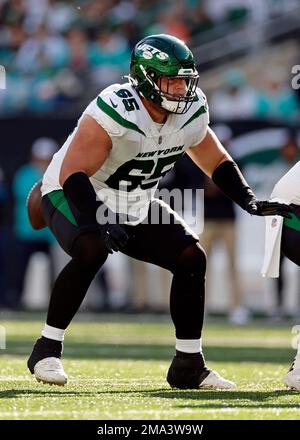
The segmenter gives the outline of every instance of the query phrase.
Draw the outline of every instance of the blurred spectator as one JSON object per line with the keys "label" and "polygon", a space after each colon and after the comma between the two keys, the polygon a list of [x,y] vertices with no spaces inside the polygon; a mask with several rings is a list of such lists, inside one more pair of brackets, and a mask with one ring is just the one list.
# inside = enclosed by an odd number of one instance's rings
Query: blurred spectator
{"label": "blurred spectator", "polygon": [[267,1],[255,0],[210,0],[205,2],[205,7],[208,14],[214,22],[225,22],[236,23],[238,24],[245,21],[245,20],[250,21],[251,19],[255,21],[260,20],[264,20],[268,15],[271,9]]}
{"label": "blurred spectator", "polygon": [[66,2],[54,0],[48,0],[48,7],[47,11],[45,15],[45,23],[51,33],[56,33],[54,34],[62,33],[66,32],[72,25],[76,21],[77,17],[77,11],[74,7],[73,2],[70,3]]}
{"label": "blurred spectator", "polygon": [[[229,321],[234,324],[245,324],[249,318],[249,311],[243,306],[241,289],[238,274],[236,251],[236,216],[234,208],[234,203],[220,191],[212,181],[212,180],[205,176],[204,181],[204,215],[205,221],[204,230],[200,237],[200,241],[206,252],[209,261],[211,252],[217,245],[222,244],[226,253],[226,259],[231,287],[231,294],[229,308]],[[231,129],[225,125],[220,125],[212,127],[225,148],[229,145],[232,135]]]}
{"label": "blurred spectator", "polygon": [[256,92],[247,84],[246,79],[242,72],[237,69],[230,69],[223,74],[221,87],[212,94],[210,101],[210,111],[213,118],[220,121],[227,121],[237,119],[245,119],[253,117],[256,105]]}
{"label": "blurred spectator", "polygon": [[136,19],[136,16],[138,12],[137,9],[137,5],[133,4],[136,2],[132,1],[120,0],[122,1],[117,2],[115,6],[112,9],[111,13],[112,19],[111,19],[115,26],[116,25],[120,25],[123,23],[127,23]]}
{"label": "blurred spectator", "polygon": [[[77,103],[81,108],[96,91],[106,86],[109,78],[111,82],[119,82],[122,76],[128,73],[127,64],[129,57],[128,48],[132,46],[146,34],[166,32],[188,41],[193,37],[198,45],[220,38],[238,26],[243,26],[277,16],[297,6],[297,0],[273,1],[263,2],[259,0],[186,0],[166,1],[154,0],[150,2],[143,0],[79,0],[75,2],[64,0],[0,0],[0,65],[5,65],[7,72],[7,89],[0,97],[0,113],[6,115],[23,113],[29,110],[34,113],[48,113],[60,111],[66,114],[77,114]],[[245,83],[241,84],[236,80],[225,78],[224,87],[214,94],[211,104],[213,116],[221,120],[252,117],[256,109],[259,117],[272,117],[278,113],[274,106],[274,96],[265,96],[262,91],[260,104],[253,109],[253,91]],[[288,106],[288,120],[292,105],[288,96],[281,98],[280,113]],[[256,48],[257,35],[255,31],[249,34]],[[203,65],[206,61],[199,60]]]}
{"label": "blurred spectator", "polygon": [[67,58],[68,60],[67,64],[70,69],[75,73],[80,74],[85,73],[89,69],[89,65],[88,54],[89,46],[87,37],[86,33],[82,28],[74,27],[69,30],[67,34],[68,52]]}
{"label": "blurred spectator", "polygon": [[26,3],[23,1],[24,4],[26,4],[26,15],[24,19],[23,26],[24,30],[29,34],[36,32],[39,27],[41,26],[44,21],[49,8],[50,3],[49,0],[26,0]]}
{"label": "blurred spectator", "polygon": [[175,3],[171,9],[165,9],[158,13],[156,24],[152,25],[145,30],[145,35],[164,33],[173,35],[181,39],[186,42],[189,42],[190,38],[190,32],[186,22],[186,11],[183,3]]}
{"label": "blurred spectator", "polygon": [[35,33],[30,38],[26,39],[16,54],[15,65],[18,71],[23,74],[36,74],[44,70],[56,70],[66,65],[67,55],[67,44],[64,38],[59,35],[53,35],[45,25],[41,25]]}
{"label": "blurred spectator", "polygon": [[24,1],[22,0],[9,0],[11,1],[6,1],[2,2],[0,11],[1,13],[1,21],[5,22],[6,23],[21,23],[24,19],[26,15],[26,6]]}
{"label": "blurred spectator", "polygon": [[102,89],[112,82],[120,82],[121,75],[127,68],[130,58],[130,51],[126,40],[123,36],[116,33],[112,33],[107,30],[104,30],[98,33],[96,41],[92,44],[89,55],[92,71],[92,79],[97,88]]}
{"label": "blurred spectator", "polygon": [[213,29],[214,25],[213,21],[210,18],[205,10],[203,3],[203,2],[199,3],[199,5],[196,1],[195,4],[193,8],[191,8],[189,15],[190,24],[191,28],[191,34],[194,35],[201,34],[205,32]]}
{"label": "blurred spectator", "polygon": [[26,272],[30,258],[35,252],[42,252],[46,254],[50,257],[50,246],[55,240],[52,234],[48,228],[37,231],[33,230],[29,222],[27,214],[26,201],[28,194],[34,183],[41,179],[57,148],[56,142],[49,138],[39,138],[32,145],[30,162],[24,165],[16,172],[13,183],[13,191],[15,202],[14,232],[16,239],[14,258],[10,263],[12,273],[10,277],[10,283],[7,294],[7,299],[11,308],[17,308],[23,305],[21,302]]}
{"label": "blurred spectator", "polygon": [[296,95],[293,90],[287,82],[288,75],[285,75],[285,72],[278,68],[267,72],[265,80],[265,87],[259,92],[257,106],[255,114],[256,117],[282,121],[287,122],[291,122],[299,120],[299,107]]}

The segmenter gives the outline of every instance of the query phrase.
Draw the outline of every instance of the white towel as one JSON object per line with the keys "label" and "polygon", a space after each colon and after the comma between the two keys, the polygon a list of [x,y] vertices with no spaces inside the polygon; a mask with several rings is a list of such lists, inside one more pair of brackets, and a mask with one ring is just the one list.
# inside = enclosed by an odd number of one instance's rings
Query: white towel
{"label": "white towel", "polygon": [[281,239],[283,222],[283,218],[279,216],[269,216],[265,218],[266,223],[265,234],[265,249],[263,265],[261,270],[262,276],[267,277],[275,278],[279,276],[280,256]]}

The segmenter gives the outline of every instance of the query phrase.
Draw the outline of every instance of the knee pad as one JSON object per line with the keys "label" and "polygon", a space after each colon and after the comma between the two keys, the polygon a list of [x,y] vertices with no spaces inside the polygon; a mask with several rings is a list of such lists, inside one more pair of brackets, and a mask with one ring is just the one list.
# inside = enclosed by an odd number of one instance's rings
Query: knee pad
{"label": "knee pad", "polygon": [[83,266],[99,266],[99,268],[103,265],[108,256],[108,252],[106,247],[99,233],[93,232],[89,232],[80,235],[75,241],[72,250],[72,257],[80,261]]}
{"label": "knee pad", "polygon": [[175,270],[177,273],[177,271],[189,273],[191,275],[196,275],[201,277],[205,277],[206,269],[206,255],[203,249],[199,243],[194,243],[186,248],[181,254],[178,259]]}

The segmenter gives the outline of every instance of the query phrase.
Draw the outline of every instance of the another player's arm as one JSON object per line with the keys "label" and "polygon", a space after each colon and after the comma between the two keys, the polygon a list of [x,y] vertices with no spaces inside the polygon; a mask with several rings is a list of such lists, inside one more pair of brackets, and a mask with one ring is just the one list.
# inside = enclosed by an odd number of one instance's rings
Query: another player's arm
{"label": "another player's arm", "polygon": [[225,194],[245,210],[251,214],[260,215],[281,215],[289,218],[290,208],[286,205],[280,204],[275,202],[257,201],[256,197],[240,171],[237,165],[229,154],[222,145],[212,130],[208,128],[205,138],[197,145],[188,149],[187,153],[200,169],[204,171]]}

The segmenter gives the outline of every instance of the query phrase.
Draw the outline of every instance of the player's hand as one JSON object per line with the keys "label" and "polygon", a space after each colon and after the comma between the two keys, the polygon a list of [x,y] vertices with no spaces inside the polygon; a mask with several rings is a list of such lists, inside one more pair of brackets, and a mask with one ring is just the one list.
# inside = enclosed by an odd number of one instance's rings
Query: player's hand
{"label": "player's hand", "polygon": [[122,226],[118,224],[106,224],[101,227],[101,234],[108,251],[111,255],[114,251],[116,252],[120,250],[126,245],[129,238],[128,234],[127,234]]}
{"label": "player's hand", "polygon": [[253,215],[264,216],[268,216],[279,215],[286,218],[292,218],[291,213],[293,212],[293,208],[290,206],[279,202],[263,201],[258,200],[255,198],[250,198],[246,203],[246,211]]}

